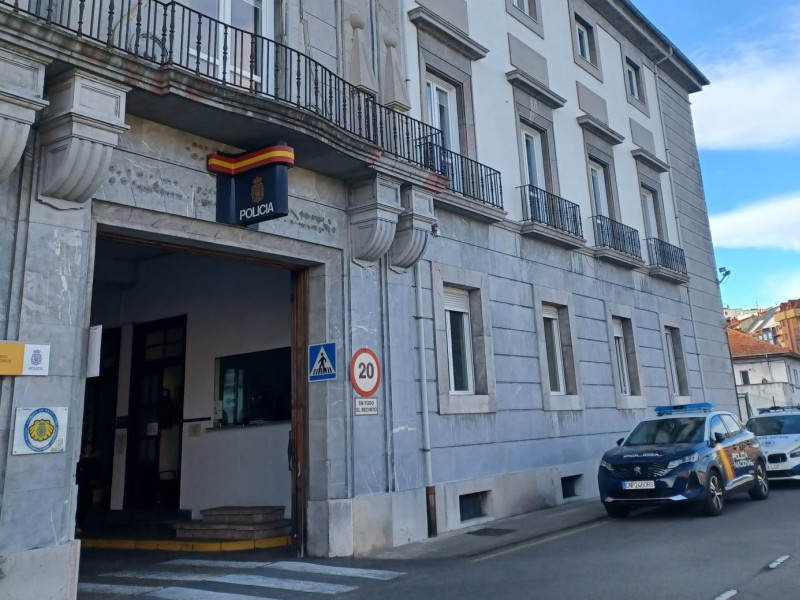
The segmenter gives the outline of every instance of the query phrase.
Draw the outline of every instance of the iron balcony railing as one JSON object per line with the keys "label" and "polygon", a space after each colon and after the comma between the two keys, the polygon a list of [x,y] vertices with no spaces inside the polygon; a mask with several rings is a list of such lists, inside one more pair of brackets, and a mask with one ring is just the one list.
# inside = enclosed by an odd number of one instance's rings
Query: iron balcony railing
{"label": "iron balcony railing", "polygon": [[[176,2],[163,2],[159,0],[0,0],[0,4],[42,19],[49,26],[58,26],[84,38],[91,39],[158,65],[171,65],[250,93],[290,103],[303,110],[319,115],[339,127],[378,146],[386,152],[426,168],[437,168],[446,175],[445,166],[430,158],[430,144],[441,146],[442,134],[439,129],[379,104],[372,95],[350,84],[310,57],[253,32],[234,27]],[[491,188],[482,190],[478,175],[482,167],[469,175],[475,175],[473,183],[456,183],[457,190],[465,195],[487,193],[487,202],[495,203]]]}
{"label": "iron balcony railing", "polygon": [[600,215],[592,217],[594,223],[595,241],[596,246],[610,248],[625,254],[641,259],[641,250],[639,234],[636,229],[613,220],[606,216]]}
{"label": "iron balcony railing", "polygon": [[524,220],[543,224],[569,234],[579,237],[583,237],[583,233],[579,205],[566,200],[547,191],[531,185],[525,185],[519,187],[521,194]]}
{"label": "iron balcony railing", "polygon": [[649,261],[652,266],[659,266],[687,276],[687,271],[684,250],[681,248],[670,244],[657,238],[649,238],[646,240],[648,249]]}

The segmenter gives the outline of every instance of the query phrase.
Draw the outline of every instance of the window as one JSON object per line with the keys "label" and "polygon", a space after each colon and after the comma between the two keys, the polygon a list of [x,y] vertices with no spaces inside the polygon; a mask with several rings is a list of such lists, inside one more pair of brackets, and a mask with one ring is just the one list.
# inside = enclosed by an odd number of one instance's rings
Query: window
{"label": "window", "polygon": [[620,384],[621,394],[626,395],[631,395],[631,386],[628,362],[628,353],[626,347],[623,325],[623,321],[618,318],[613,318],[612,323],[617,370],[617,377]]}
{"label": "window", "polygon": [[428,120],[429,124],[442,130],[444,147],[459,154],[458,117],[456,91],[455,87],[429,74],[426,83],[426,95],[428,107]]}
{"label": "window", "polygon": [[537,20],[536,7],[535,0],[513,0],[513,5],[518,9],[527,15],[536,20]]}
{"label": "window", "polygon": [[469,293],[465,290],[453,288],[444,288],[444,302],[446,321],[447,342],[450,382],[450,391],[458,393],[474,393],[473,359],[472,354],[469,297]]}
{"label": "window", "polygon": [[606,180],[607,167],[595,161],[590,159],[589,163],[590,185],[590,189],[593,209],[596,216],[609,216],[608,190]]}
{"label": "window", "polygon": [[554,306],[544,305],[542,310],[546,353],[546,359],[550,382],[550,392],[554,395],[561,395],[565,394],[565,385],[563,352],[560,333],[558,309]]}
{"label": "window", "polygon": [[671,394],[684,396],[688,395],[688,382],[683,355],[682,343],[679,329],[672,327],[665,327],[664,330],[667,373],[669,388]]}
{"label": "window", "polygon": [[546,185],[544,169],[544,157],[542,135],[539,131],[530,127],[524,126],[522,130],[522,148],[525,170],[525,183],[541,189],[546,189]]}
{"label": "window", "polygon": [[575,15],[575,36],[576,50],[577,54],[580,58],[594,66],[597,66],[597,57],[594,30],[586,21]]}
{"label": "window", "polygon": [[646,238],[651,239],[655,238],[663,241],[667,241],[666,231],[662,223],[660,207],[659,207],[656,193],[652,190],[646,187],[641,187],[641,198],[644,221]]}
{"label": "window", "polygon": [[217,358],[216,363],[216,389],[213,426],[218,427],[291,420],[291,349],[287,347],[263,351]]}
{"label": "window", "polygon": [[749,371],[747,370],[744,370],[740,371],[740,376],[742,385],[748,385],[750,384]]}
{"label": "window", "polygon": [[626,73],[626,80],[628,93],[630,97],[642,102],[644,101],[640,67],[634,63],[630,59],[626,59],[625,67]]}
{"label": "window", "polygon": [[712,417],[709,427],[710,427],[710,432],[709,430],[711,440],[715,439],[717,433],[721,434],[723,438],[728,438],[728,431],[719,415],[716,416]]}
{"label": "window", "polygon": [[734,416],[726,414],[722,414],[721,417],[729,432],[730,436],[738,435],[742,430],[742,426]]}

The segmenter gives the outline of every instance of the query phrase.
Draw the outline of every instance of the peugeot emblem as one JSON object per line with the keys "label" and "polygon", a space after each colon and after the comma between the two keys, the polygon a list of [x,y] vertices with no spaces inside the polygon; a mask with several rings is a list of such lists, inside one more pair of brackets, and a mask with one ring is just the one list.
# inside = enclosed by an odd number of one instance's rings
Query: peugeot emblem
{"label": "peugeot emblem", "polygon": [[636,466],[635,468],[634,466],[634,472],[636,475],[640,475],[642,474],[642,470],[640,466]]}

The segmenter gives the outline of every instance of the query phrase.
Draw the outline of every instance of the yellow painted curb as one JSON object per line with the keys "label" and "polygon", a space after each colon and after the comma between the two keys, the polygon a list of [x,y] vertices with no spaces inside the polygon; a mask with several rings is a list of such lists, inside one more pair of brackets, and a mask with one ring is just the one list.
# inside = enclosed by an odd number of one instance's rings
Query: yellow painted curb
{"label": "yellow painted curb", "polygon": [[280,536],[279,537],[250,540],[215,541],[169,540],[142,540],[120,539],[80,539],[82,548],[130,550],[159,550],[166,551],[199,552],[238,551],[244,550],[273,548],[291,545],[291,536]]}

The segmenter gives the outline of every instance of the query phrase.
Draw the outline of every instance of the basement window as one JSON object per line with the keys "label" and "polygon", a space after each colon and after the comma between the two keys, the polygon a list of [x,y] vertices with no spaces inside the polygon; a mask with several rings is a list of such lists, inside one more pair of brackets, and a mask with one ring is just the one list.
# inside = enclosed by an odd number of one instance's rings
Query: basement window
{"label": "basement window", "polygon": [[484,509],[488,495],[487,491],[464,494],[459,496],[460,518],[462,522],[486,516],[485,509]]}
{"label": "basement window", "polygon": [[574,475],[574,476],[561,477],[562,497],[564,499],[573,498],[578,496],[578,493],[576,491],[581,475]]}

